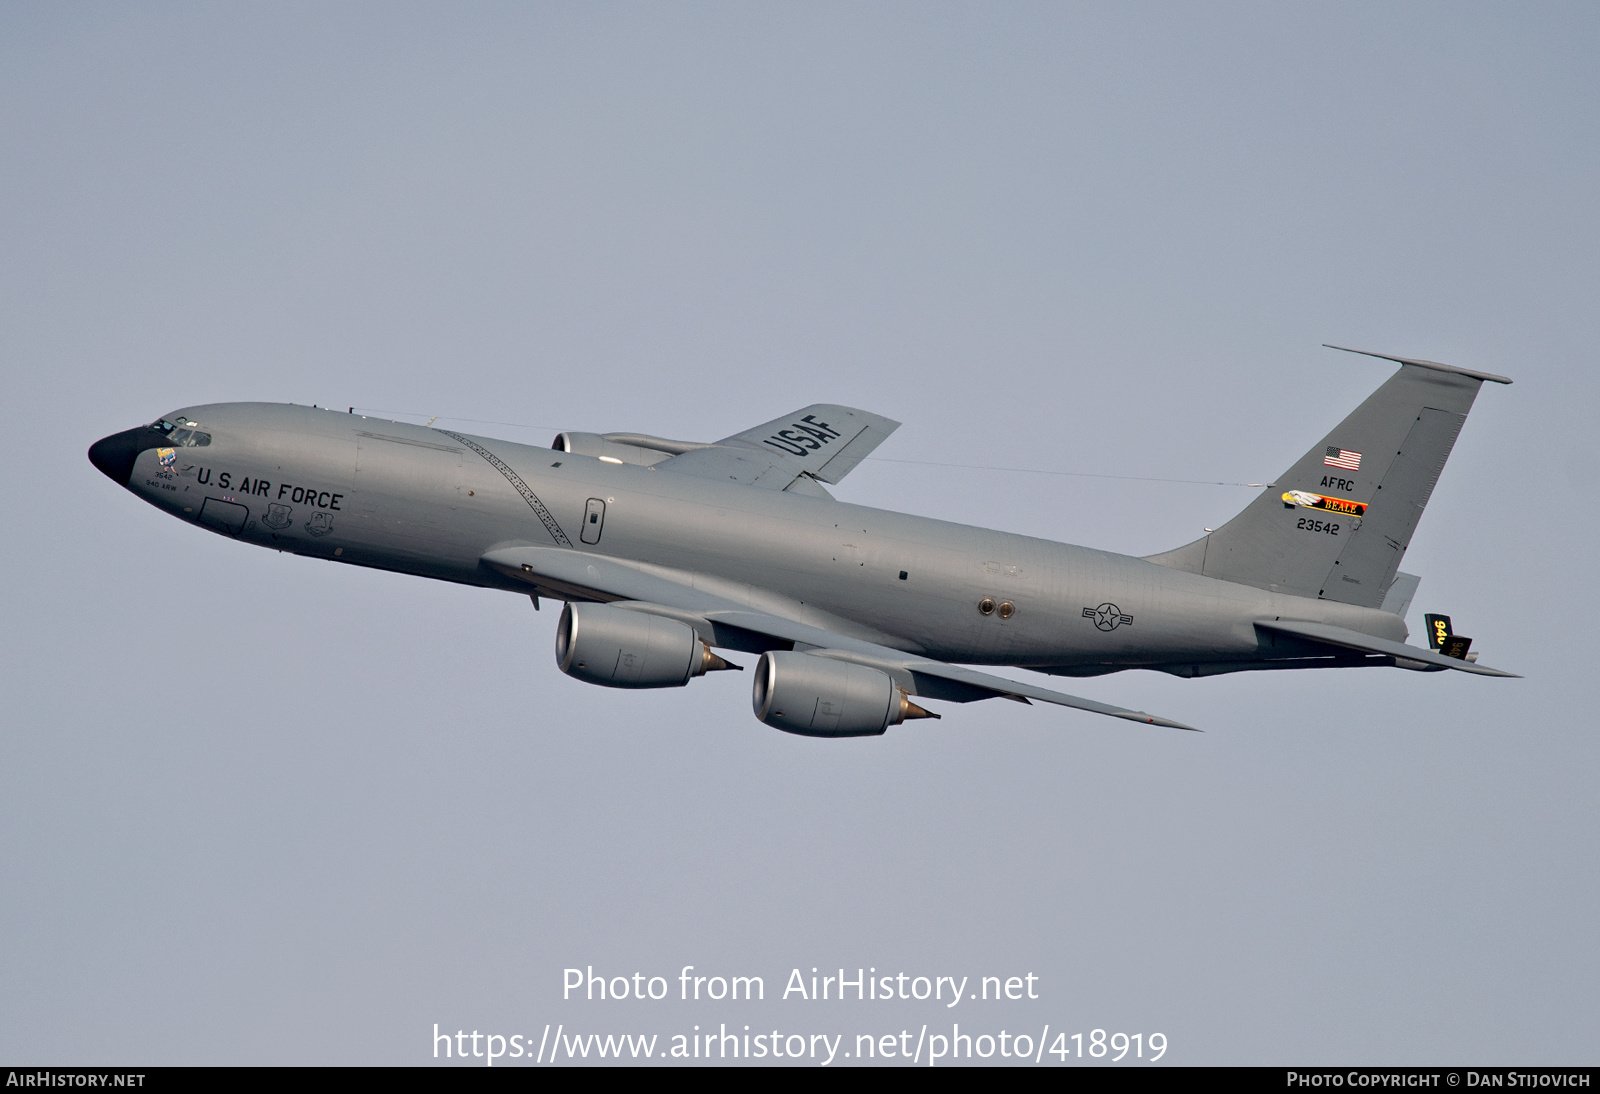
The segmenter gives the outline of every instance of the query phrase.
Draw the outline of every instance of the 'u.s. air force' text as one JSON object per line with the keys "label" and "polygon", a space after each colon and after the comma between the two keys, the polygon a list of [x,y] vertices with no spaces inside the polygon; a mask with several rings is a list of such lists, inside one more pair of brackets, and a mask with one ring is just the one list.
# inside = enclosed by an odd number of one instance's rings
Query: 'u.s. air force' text
{"label": "'u.s. air force' text", "polygon": [[[338,511],[345,494],[309,486],[303,486],[287,483],[279,483],[276,490],[276,500],[309,505],[317,508]],[[224,471],[217,474],[216,487],[225,490],[230,490],[239,495],[274,497],[272,490],[274,484],[261,477],[252,478],[248,474],[236,481],[233,473]],[[211,484],[212,468],[199,467],[196,474],[196,481],[201,485]]]}

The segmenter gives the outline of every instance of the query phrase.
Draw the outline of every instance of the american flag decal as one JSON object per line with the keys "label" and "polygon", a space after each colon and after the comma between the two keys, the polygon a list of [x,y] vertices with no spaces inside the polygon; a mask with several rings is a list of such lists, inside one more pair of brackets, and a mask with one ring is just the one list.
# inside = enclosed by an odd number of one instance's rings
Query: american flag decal
{"label": "american flag decal", "polygon": [[1359,470],[1361,456],[1360,452],[1329,446],[1323,461],[1325,465],[1353,471]]}

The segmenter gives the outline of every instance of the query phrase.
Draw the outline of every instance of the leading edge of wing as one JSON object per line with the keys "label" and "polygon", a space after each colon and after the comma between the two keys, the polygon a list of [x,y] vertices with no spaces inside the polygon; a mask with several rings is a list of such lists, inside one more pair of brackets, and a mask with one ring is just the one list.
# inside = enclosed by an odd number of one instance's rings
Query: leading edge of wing
{"label": "leading edge of wing", "polygon": [[692,575],[665,574],[662,569],[556,548],[528,546],[500,548],[486,553],[482,561],[500,573],[554,593],[608,601],[618,607],[677,618],[693,626],[711,641],[720,627],[768,637],[812,655],[858,663],[884,671],[909,694],[960,702],[996,697],[1049,703],[1145,724],[1198,732],[1196,728],[1176,721],[1067,694],[929,658],[787,618],[696,587]]}

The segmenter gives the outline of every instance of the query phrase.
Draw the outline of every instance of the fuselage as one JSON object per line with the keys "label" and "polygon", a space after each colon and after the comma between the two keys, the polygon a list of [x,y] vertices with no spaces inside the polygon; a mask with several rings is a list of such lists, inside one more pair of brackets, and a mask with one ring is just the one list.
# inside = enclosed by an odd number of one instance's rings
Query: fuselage
{"label": "fuselage", "polygon": [[760,488],[370,417],[294,405],[235,403],[188,407],[164,419],[182,426],[164,438],[129,432],[117,457],[100,441],[97,465],[153,505],[231,538],[296,554],[526,594],[527,588],[479,561],[489,551],[517,545],[553,546],[663,567],[766,607],[888,646],[951,662],[1031,667],[1073,676],[1144,666],[1194,676],[1235,667],[1283,667],[1313,651],[1257,631],[1255,620],[1278,619],[1331,624],[1399,642],[1407,636],[1403,619],[1383,611],[1273,592],[1176,570],[1134,557],[783,491]]}

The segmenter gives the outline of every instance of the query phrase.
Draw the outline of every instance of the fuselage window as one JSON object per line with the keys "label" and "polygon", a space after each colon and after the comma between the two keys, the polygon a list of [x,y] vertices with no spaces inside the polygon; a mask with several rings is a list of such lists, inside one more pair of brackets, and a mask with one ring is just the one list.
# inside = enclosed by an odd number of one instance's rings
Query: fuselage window
{"label": "fuselage window", "polygon": [[172,438],[174,444],[192,447],[209,445],[211,439],[209,434],[194,431],[190,428],[179,427],[194,427],[198,423],[180,416],[174,421],[163,419],[151,424],[149,428]]}
{"label": "fuselage window", "polygon": [[211,435],[202,432],[186,428],[182,429],[176,429],[169,435],[174,447],[193,447],[208,446],[211,442]]}

